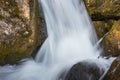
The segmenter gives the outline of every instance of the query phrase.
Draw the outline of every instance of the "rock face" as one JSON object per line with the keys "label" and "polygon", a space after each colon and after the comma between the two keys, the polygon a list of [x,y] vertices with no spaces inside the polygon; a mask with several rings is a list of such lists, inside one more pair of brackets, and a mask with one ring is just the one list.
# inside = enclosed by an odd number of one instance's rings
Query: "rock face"
{"label": "rock face", "polygon": [[114,23],[115,21],[120,19],[120,5],[119,7],[120,3],[119,0],[84,0],[89,13],[91,17],[94,22],[93,22],[97,33],[98,37],[99,38],[103,37],[108,31],[109,33],[109,31]]}
{"label": "rock face", "polygon": [[120,80],[120,57],[118,57],[112,64],[109,70],[105,76],[102,80]]}
{"label": "rock face", "polygon": [[[88,12],[89,10],[90,14],[94,20],[98,20],[98,19],[101,20],[105,20],[106,19],[107,20],[112,18],[115,19],[119,19],[120,17],[120,8],[119,4],[120,6],[120,1],[118,0],[85,0],[86,5],[88,8]],[[96,18],[97,16],[97,19]]]}
{"label": "rock face", "polygon": [[112,27],[112,28],[108,34],[106,36],[103,41],[104,47],[105,55],[110,56],[119,56],[120,54],[120,21],[116,21],[118,22],[115,22],[113,26]]}
{"label": "rock face", "polygon": [[[120,18],[120,1],[118,0],[84,0],[89,13],[92,18],[94,26],[95,26],[95,29],[98,36],[98,38],[105,37],[104,39],[103,40],[103,44],[105,52],[105,55],[108,56],[118,56],[120,53],[119,54],[120,50],[119,47],[120,47],[119,30],[120,25],[119,27],[120,20],[119,22]],[[107,32],[108,34],[105,36],[105,35]]]}
{"label": "rock face", "polygon": [[89,63],[89,61],[84,61],[74,65],[70,70],[67,75],[65,79],[66,80],[99,80],[99,79],[104,72],[104,69],[100,69],[98,65],[94,62],[91,62],[91,59]]}
{"label": "rock face", "polygon": [[[37,22],[38,21],[38,17],[40,18],[38,10],[38,4],[37,0],[0,0],[0,64],[6,64],[11,63],[9,64],[15,63],[21,59],[27,57],[31,55],[34,49],[39,45],[36,44],[41,44],[43,37],[41,35],[45,34],[44,33],[40,35],[39,34],[40,31],[38,30],[39,29],[43,26],[42,21],[42,20],[39,22],[39,24]],[[38,25],[41,24],[42,25],[38,27]]]}
{"label": "rock face", "polygon": [[107,21],[93,21],[94,26],[98,37],[99,38],[103,37],[106,33],[108,33],[112,26],[114,22],[113,20],[109,20]]}

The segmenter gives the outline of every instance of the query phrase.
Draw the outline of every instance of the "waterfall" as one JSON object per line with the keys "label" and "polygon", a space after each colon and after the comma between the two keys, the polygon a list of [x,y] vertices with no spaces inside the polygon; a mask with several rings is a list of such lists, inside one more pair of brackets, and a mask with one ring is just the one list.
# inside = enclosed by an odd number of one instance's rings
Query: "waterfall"
{"label": "waterfall", "polygon": [[16,65],[13,66],[9,65],[2,67],[0,67],[0,80],[64,80],[63,74],[65,75],[67,72],[72,66],[73,65],[81,61],[91,59],[96,61],[101,68],[108,69],[109,66],[112,61],[113,60],[106,60],[102,58],[99,58],[98,60],[98,56],[100,56],[101,50],[98,45],[97,43],[97,39],[96,34],[88,14],[87,13],[84,3],[82,0],[39,0],[39,2],[42,6],[46,22],[47,26],[47,30],[48,36],[41,48],[37,54],[35,60],[29,59],[23,60],[25,61],[21,64],[16,66]]}

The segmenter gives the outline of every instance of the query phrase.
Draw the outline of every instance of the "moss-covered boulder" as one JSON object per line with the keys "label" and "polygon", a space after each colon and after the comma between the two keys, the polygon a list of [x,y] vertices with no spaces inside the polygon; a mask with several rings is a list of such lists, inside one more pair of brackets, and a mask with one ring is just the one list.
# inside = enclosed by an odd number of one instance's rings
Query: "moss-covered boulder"
{"label": "moss-covered boulder", "polygon": [[120,18],[120,8],[119,4],[120,6],[120,1],[118,0],[84,0],[88,9],[88,12],[89,10],[91,17],[92,15],[92,18],[96,20],[96,18],[100,20],[106,20],[104,19],[108,20],[106,19],[112,19],[110,18],[116,19]]}
{"label": "moss-covered boulder", "polygon": [[116,21],[112,27],[112,28],[108,34],[107,34],[103,40],[104,49],[105,53],[105,55],[110,56],[119,56],[120,54],[120,20],[118,21]]}
{"label": "moss-covered boulder", "polygon": [[114,22],[113,20],[109,20],[107,21],[93,21],[94,26],[98,37],[99,38],[103,37],[106,33],[108,33],[112,26]]}
{"label": "moss-covered boulder", "polygon": [[[43,19],[41,19],[41,15],[37,15],[39,14],[38,4],[37,0],[0,0],[0,64],[10,64],[15,63],[23,58],[28,57],[30,56],[37,46],[41,44],[43,40],[43,36],[44,32],[39,31],[41,30],[40,28],[43,28],[44,24],[42,23],[43,21]],[[38,18],[40,22],[38,23]],[[41,35],[39,34],[40,32],[41,34]],[[38,26],[39,24],[39,27]]]}
{"label": "moss-covered boulder", "polygon": [[119,0],[84,0],[85,3],[89,13],[93,21],[93,23],[95,27],[96,33],[97,31],[98,38],[100,38],[104,36],[108,31],[109,33],[109,31],[114,23],[115,21],[120,19],[120,5],[119,7],[120,3]]}
{"label": "moss-covered boulder", "polygon": [[120,80],[120,55],[112,64],[110,68],[107,73],[102,80]]}

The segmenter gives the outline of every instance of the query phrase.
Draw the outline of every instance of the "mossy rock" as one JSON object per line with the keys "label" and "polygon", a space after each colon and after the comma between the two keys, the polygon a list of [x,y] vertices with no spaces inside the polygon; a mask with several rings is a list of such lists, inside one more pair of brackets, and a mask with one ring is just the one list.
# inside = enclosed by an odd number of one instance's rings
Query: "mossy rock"
{"label": "mossy rock", "polygon": [[112,64],[110,68],[102,80],[120,80],[120,55]]}
{"label": "mossy rock", "polygon": [[114,22],[113,20],[109,20],[107,21],[93,21],[94,26],[98,37],[99,39],[103,37],[106,33],[108,33],[112,26]]}
{"label": "mossy rock", "polygon": [[109,32],[105,37],[103,40],[104,49],[105,53],[104,55],[107,56],[119,56],[120,54],[120,20],[118,21],[116,21]]}
{"label": "mossy rock", "polygon": [[43,15],[38,15],[43,13],[39,11],[39,5],[37,0],[0,0],[0,65],[9,64],[14,64],[18,62],[22,59],[31,56],[36,50],[36,48],[42,44],[45,38],[46,31],[45,31]]}
{"label": "mossy rock", "polygon": [[[99,18],[104,17],[102,18],[106,17],[116,16],[120,16],[120,8],[119,4],[120,6],[120,1],[118,0],[84,0],[88,9],[89,13],[90,13],[91,17],[95,18]],[[111,17],[113,18],[115,17]]]}

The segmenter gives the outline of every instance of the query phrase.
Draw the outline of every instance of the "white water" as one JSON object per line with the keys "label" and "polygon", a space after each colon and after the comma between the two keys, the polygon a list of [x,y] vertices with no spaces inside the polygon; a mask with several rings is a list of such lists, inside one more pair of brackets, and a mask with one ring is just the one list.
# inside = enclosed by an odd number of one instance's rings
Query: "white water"
{"label": "white water", "polygon": [[94,30],[86,10],[84,4],[82,0],[39,0],[40,4],[41,3],[44,13],[47,26],[48,36],[42,47],[38,53],[36,57],[35,61],[29,59],[23,63],[19,66],[5,66],[0,68],[0,80],[59,80],[61,79],[62,80],[62,78],[60,78],[63,72],[67,71],[70,67],[78,62],[85,60],[91,59],[96,61],[97,64],[100,65],[100,68],[108,69],[109,66],[112,61],[113,60],[107,60],[100,58],[99,60],[98,57],[100,55],[101,51],[97,43],[97,39],[96,34]]}

